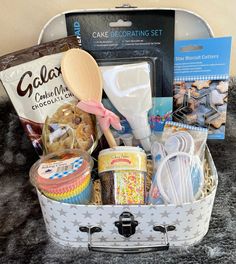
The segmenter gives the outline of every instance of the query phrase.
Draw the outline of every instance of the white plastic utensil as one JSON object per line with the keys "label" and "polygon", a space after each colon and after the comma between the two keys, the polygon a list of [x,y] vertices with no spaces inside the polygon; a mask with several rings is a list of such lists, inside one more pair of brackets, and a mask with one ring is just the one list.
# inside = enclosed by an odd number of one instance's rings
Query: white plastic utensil
{"label": "white plastic utensil", "polygon": [[166,140],[165,144],[165,148],[168,154],[175,153],[173,152],[180,151],[181,148],[182,150],[182,146],[183,142],[181,142],[179,138],[176,136],[173,135],[171,136]]}
{"label": "white plastic utensil", "polygon": [[179,137],[182,137],[183,141],[184,139],[185,144],[184,149],[182,151],[190,154],[194,154],[194,140],[192,136],[186,131],[179,131],[181,132],[177,132]]}
{"label": "white plastic utensil", "polygon": [[188,132],[184,131],[180,131],[173,134],[165,140],[165,148],[168,154],[170,154],[178,151],[187,153],[192,154],[194,153],[194,141],[192,137]]}
{"label": "white plastic utensil", "polygon": [[166,152],[164,147],[163,144],[160,143],[156,141],[157,142],[154,142],[151,148],[151,151],[153,163],[154,172],[157,171],[158,167],[161,162],[166,156]]}
{"label": "white plastic utensil", "polygon": [[[162,161],[157,171],[157,175],[156,179],[158,187],[162,197],[167,203],[176,204],[180,204],[194,201],[198,195],[199,192],[202,187],[202,185],[204,178],[203,168],[199,162],[199,158],[197,156],[193,156],[187,153],[183,152],[176,152],[166,156]],[[200,178],[199,183],[196,190],[194,190],[193,185],[193,168],[195,169],[195,173],[197,172]],[[165,167],[170,169],[170,174],[167,168],[168,173],[166,173]],[[178,165],[180,167],[177,169]]]}
{"label": "white plastic utensil", "polygon": [[111,131],[118,147],[119,146],[121,145],[121,139],[119,133],[115,130],[111,130]]}
{"label": "white plastic utensil", "polygon": [[125,146],[133,146],[133,135],[131,134],[121,134],[120,137],[123,142]]}

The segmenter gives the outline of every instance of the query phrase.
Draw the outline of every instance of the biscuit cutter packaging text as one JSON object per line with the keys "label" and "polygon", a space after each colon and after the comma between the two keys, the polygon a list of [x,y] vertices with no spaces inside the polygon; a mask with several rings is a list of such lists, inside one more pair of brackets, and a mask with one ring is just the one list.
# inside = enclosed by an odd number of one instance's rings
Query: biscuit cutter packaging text
{"label": "biscuit cutter packaging text", "polygon": [[[172,97],[173,63],[174,27],[174,11],[168,10],[126,10],[125,12],[119,11],[114,12],[70,13],[66,14],[67,34],[75,34],[80,39],[81,47],[89,52],[98,62],[101,67],[104,80],[104,89],[106,93],[103,100],[104,106],[120,115],[124,129],[121,133],[121,138],[133,133],[134,138],[141,141],[141,145],[149,152],[151,143],[147,141],[151,133],[150,128],[155,131],[162,131],[164,122],[172,111]],[[146,111],[145,115],[149,114],[148,119],[144,117],[144,112],[139,112],[137,107],[137,113],[131,111],[120,111],[118,103],[116,104],[109,95],[113,92],[112,83],[108,78],[111,75],[105,73],[109,70],[115,74],[116,70],[120,69],[113,81],[124,78],[134,65],[143,62],[148,63],[150,68],[150,85],[147,89],[151,89],[152,101]],[[136,75],[129,74],[130,88],[126,84],[127,98],[135,96],[128,90],[133,90],[134,84],[137,80],[142,81],[143,74]],[[143,131],[138,131],[137,127],[140,126],[140,122],[142,122]],[[120,85],[120,90],[124,89],[124,85]],[[143,98],[136,98],[136,103]],[[127,104],[133,104],[127,100]],[[110,101],[114,102],[111,105]],[[136,120],[133,119],[136,115]]]}
{"label": "biscuit cutter packaging text", "polygon": [[40,155],[53,152],[57,150],[76,148],[92,151],[95,148],[96,136],[95,122],[92,116],[75,107],[77,101],[73,94],[66,87],[61,76],[60,61],[63,53],[69,49],[74,48],[78,48],[78,42],[75,36],[65,38],[42,44],[4,56],[0,58],[0,78],[19,116],[25,130],[37,152]]}
{"label": "biscuit cutter packaging text", "polygon": [[220,38],[203,39],[176,41],[175,46],[175,57],[174,110],[173,118],[177,121],[188,124],[209,128],[208,139],[224,139],[225,135],[225,128],[227,108],[228,92],[228,85],[230,58],[231,42],[231,37],[224,37]]}

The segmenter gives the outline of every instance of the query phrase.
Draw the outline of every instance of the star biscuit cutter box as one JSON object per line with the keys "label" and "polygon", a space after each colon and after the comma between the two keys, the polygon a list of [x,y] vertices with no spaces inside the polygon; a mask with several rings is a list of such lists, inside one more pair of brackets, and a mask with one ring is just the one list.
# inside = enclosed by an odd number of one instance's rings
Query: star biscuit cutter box
{"label": "star biscuit cutter box", "polygon": [[224,139],[225,135],[225,129],[228,94],[228,86],[230,59],[231,43],[231,37],[223,37],[219,38],[201,39],[175,41],[175,57],[174,108],[174,112],[173,116],[176,121],[202,127],[206,127],[209,131],[208,136],[209,139]]}
{"label": "star biscuit cutter box", "polygon": [[[198,242],[205,236],[208,231],[218,180],[217,172],[210,153],[207,148],[206,156],[214,182],[214,188],[211,193],[207,196],[190,204],[185,204],[180,206],[170,205],[106,205],[74,205],[57,202],[46,197],[37,191],[38,196],[47,231],[51,239],[59,244],[66,246],[88,248],[95,251],[120,252],[126,253],[143,252],[166,250],[170,247],[187,246]],[[79,12],[89,12],[85,10]]]}

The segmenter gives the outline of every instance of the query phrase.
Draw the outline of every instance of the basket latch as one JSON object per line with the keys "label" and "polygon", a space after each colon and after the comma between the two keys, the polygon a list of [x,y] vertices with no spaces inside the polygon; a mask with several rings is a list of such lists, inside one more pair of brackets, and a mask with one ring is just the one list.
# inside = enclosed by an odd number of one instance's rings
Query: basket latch
{"label": "basket latch", "polygon": [[116,220],[115,225],[118,229],[119,234],[125,237],[129,237],[134,234],[136,230],[136,226],[138,225],[138,221],[134,220],[134,216],[129,212],[123,212],[119,217],[119,221],[117,221]]}

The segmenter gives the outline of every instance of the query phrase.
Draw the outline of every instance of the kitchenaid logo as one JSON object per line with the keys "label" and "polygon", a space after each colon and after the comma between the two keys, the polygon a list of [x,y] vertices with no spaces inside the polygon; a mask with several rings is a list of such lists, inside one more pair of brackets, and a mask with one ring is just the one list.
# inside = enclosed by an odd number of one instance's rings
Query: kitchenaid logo
{"label": "kitchenaid logo", "polygon": [[75,21],[73,25],[74,27],[74,32],[77,37],[80,37],[81,33],[80,32],[80,25],[79,21]]}
{"label": "kitchenaid logo", "polygon": [[23,97],[24,96],[28,94],[28,98],[29,97],[32,95],[33,91],[33,89],[36,89],[61,75],[61,67],[55,67],[52,69],[48,70],[46,66],[44,64],[41,68],[40,72],[40,76],[36,77],[37,78],[32,79],[32,75],[33,75],[32,71],[28,71],[24,73],[21,77],[19,82],[17,86],[17,91],[18,95]]}

